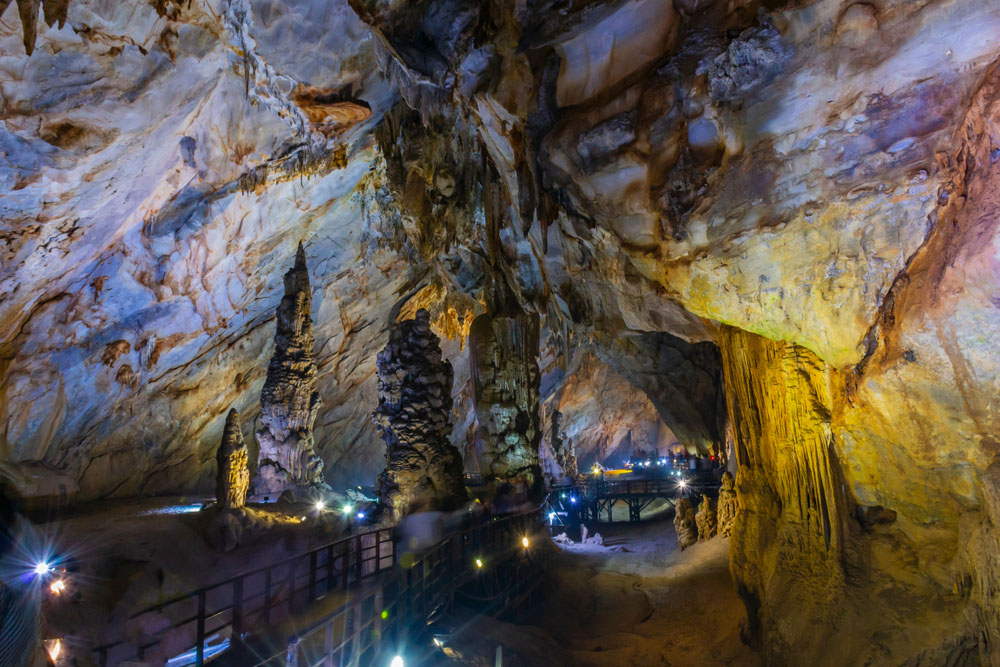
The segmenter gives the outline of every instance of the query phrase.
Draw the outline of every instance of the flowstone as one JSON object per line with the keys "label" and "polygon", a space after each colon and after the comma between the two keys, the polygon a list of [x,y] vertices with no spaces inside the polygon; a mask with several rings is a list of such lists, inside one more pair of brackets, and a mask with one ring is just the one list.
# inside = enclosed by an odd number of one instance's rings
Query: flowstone
{"label": "flowstone", "polygon": [[696,521],[699,541],[706,541],[717,535],[717,514],[714,501],[708,495],[704,495],[698,509],[696,516]]}
{"label": "flowstone", "polygon": [[417,510],[450,510],[459,507],[466,499],[461,455],[450,442],[453,370],[450,362],[442,359],[439,338],[431,331],[429,312],[420,308],[413,319],[402,322],[393,328],[388,345],[378,354],[379,404],[373,415],[374,422],[386,444],[386,467],[378,480],[378,496],[396,521]]}
{"label": "flowstone", "polygon": [[730,472],[726,471],[722,477],[717,509],[717,516],[718,534],[724,537],[729,537],[732,533],[733,527],[735,522],[737,509],[737,501],[735,489],[735,481],[733,476]]}
{"label": "flowstone", "polygon": [[696,543],[698,539],[696,524],[695,511],[687,499],[682,497],[676,500],[675,511],[674,524],[678,539],[678,546],[682,551],[686,548]]}
{"label": "flowstone", "polygon": [[238,509],[244,506],[249,488],[250,480],[247,449],[241,432],[239,412],[232,408],[228,414],[221,442],[217,454],[217,473],[216,500],[220,507],[227,509]]}
{"label": "flowstone", "polygon": [[330,488],[325,484],[323,472],[324,464],[314,448],[313,427],[321,402],[317,389],[317,367],[313,351],[314,341],[311,313],[311,294],[304,250],[300,242],[295,264],[284,276],[285,293],[276,312],[275,350],[268,367],[267,376],[261,394],[261,426],[256,435],[259,446],[258,466],[253,485],[254,493],[277,496],[286,491],[329,492]]}

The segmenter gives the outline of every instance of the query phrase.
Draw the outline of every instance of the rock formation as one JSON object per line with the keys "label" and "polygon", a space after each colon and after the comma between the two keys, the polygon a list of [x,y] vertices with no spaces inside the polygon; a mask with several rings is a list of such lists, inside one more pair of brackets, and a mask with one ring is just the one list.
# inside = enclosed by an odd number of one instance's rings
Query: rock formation
{"label": "rock formation", "polygon": [[737,514],[737,499],[735,489],[735,481],[733,475],[727,471],[723,473],[717,507],[717,514],[718,534],[724,537],[729,537],[732,533]]}
{"label": "rock formation", "polygon": [[695,512],[689,501],[683,497],[675,499],[675,510],[674,525],[677,536],[679,548],[682,550],[694,544],[698,541]]}
{"label": "rock formation", "polygon": [[258,465],[253,484],[254,493],[279,497],[285,491],[312,487],[319,492],[327,490],[323,474],[324,462],[314,449],[313,427],[321,402],[316,387],[317,369],[313,351],[314,344],[311,313],[311,294],[304,249],[300,242],[294,265],[284,276],[284,294],[276,313],[275,350],[268,367],[267,377],[261,392],[261,426],[255,434],[259,445]]}
{"label": "rock formation", "polygon": [[242,436],[239,413],[235,409],[231,409],[227,416],[222,438],[217,454],[217,471],[216,500],[219,506],[226,509],[237,509],[244,506],[249,488],[250,480],[247,449]]}
{"label": "rock formation", "polygon": [[301,0],[291,12],[275,0],[213,2],[1,1],[0,58],[4,64],[0,157],[0,446],[5,466],[18,469],[20,493],[81,499],[211,491],[218,416],[265,380],[274,274],[285,271],[295,239],[311,238],[323,306],[315,314],[323,429],[314,437],[339,485],[373,477],[382,467],[383,446],[368,415],[376,397],[375,360],[398,302],[431,284],[485,307],[484,285],[495,278],[510,287],[512,308],[489,313],[535,313],[543,346],[557,351],[540,370],[555,378],[582,346],[645,393],[676,437],[706,450],[722,439],[718,416],[729,413],[739,477],[739,520],[731,527],[732,572],[747,607],[746,635],[772,664],[1000,664],[1000,514],[998,452],[997,271],[1000,109],[1000,18],[993,3],[970,0],[800,0],[626,0],[606,3]]}
{"label": "rock formation", "polygon": [[378,355],[379,401],[373,418],[386,446],[386,467],[378,479],[378,496],[396,521],[415,510],[453,510],[467,500],[461,455],[450,441],[453,373],[451,364],[442,358],[438,337],[431,331],[429,311],[419,308],[414,319],[401,322],[393,327],[388,344]]}
{"label": "rock formation", "polygon": [[695,517],[696,521],[699,541],[707,541],[714,537],[717,533],[717,513],[715,503],[709,496],[703,495]]}
{"label": "rock formation", "polygon": [[539,416],[539,386],[540,376],[538,364],[539,322],[537,314],[521,313],[506,315],[481,315],[472,322],[469,338],[470,369],[476,408],[485,441],[485,472],[490,477],[508,482],[519,480],[536,489],[542,482],[539,461],[539,446],[541,439]]}
{"label": "rock formation", "polygon": [[551,420],[550,442],[557,463],[565,476],[574,479],[578,476],[577,458],[574,443],[564,438],[561,430],[563,418],[563,414],[559,410],[555,410],[552,415]]}

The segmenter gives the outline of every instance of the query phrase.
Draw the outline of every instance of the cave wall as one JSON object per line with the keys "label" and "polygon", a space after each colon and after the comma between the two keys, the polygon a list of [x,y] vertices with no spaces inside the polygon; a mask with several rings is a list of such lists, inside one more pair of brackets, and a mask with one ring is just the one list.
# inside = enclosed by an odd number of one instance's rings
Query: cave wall
{"label": "cave wall", "polygon": [[[242,412],[245,438],[252,444],[283,274],[293,259],[297,242],[305,242],[311,277],[320,391],[326,404],[317,421],[317,443],[332,481],[339,484],[370,483],[381,466],[377,436],[367,416],[377,400],[373,358],[387,339],[387,323],[394,304],[419,282],[405,253],[386,247],[379,209],[378,164],[371,130],[381,110],[391,105],[392,92],[376,71],[368,30],[344,3],[213,2],[167,3],[162,14],[155,4],[73,1],[63,27],[39,20],[34,53],[26,58],[16,3],[6,4],[1,23],[0,194],[0,458],[26,494],[58,494],[60,486],[76,499],[212,490],[215,448],[230,406]],[[296,107],[292,92],[302,82],[326,90],[351,89],[368,100],[376,113],[361,123],[315,124],[317,106]],[[329,40],[334,33],[339,47],[303,56],[302,40]]]}

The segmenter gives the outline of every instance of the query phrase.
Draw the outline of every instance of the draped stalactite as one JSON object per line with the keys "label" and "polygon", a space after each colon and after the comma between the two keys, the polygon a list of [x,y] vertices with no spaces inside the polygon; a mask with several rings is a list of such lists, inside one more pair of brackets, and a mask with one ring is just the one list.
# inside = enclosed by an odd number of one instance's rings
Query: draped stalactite
{"label": "draped stalactite", "polygon": [[[722,352],[729,408],[737,446],[739,516],[732,531],[731,570],[748,612],[747,637],[778,661],[784,647],[794,640],[806,656],[825,644],[823,625],[843,601],[844,576],[843,563],[845,502],[832,446],[831,413],[837,375],[810,351],[789,343],[769,340],[742,330],[728,328],[723,331]],[[802,646],[802,639],[785,636],[780,618],[789,616],[814,620],[817,628],[807,646]]]}

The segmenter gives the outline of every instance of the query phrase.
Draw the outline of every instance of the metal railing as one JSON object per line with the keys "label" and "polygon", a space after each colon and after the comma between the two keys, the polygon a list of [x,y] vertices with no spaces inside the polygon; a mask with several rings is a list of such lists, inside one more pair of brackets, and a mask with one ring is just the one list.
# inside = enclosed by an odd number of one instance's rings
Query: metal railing
{"label": "metal railing", "polygon": [[[455,591],[477,574],[484,559],[490,559],[492,567],[512,558],[516,552],[528,553],[522,540],[540,530],[540,509],[525,513],[507,516],[451,534],[394,576],[380,579],[336,610],[298,631],[288,639],[285,650],[257,663],[257,667],[332,667],[336,665],[372,665],[385,657],[386,651],[395,651],[407,643],[414,628],[426,625],[427,618],[450,599]],[[513,586],[503,592],[506,597],[492,600],[485,611],[492,614],[521,599],[537,585],[541,576],[541,568],[534,568],[529,576],[515,577]]]}
{"label": "metal railing", "polygon": [[[350,584],[357,584],[354,597],[327,615],[298,631],[283,651],[257,664],[264,665],[299,665],[370,664],[370,658],[381,651],[384,636],[395,646],[406,636],[414,619],[424,619],[474,573],[476,553],[495,561],[514,551],[524,535],[539,527],[538,509],[526,513],[499,518],[453,533],[398,570],[399,555],[394,528],[386,528],[346,537],[299,555],[152,605],[129,618],[138,627],[156,628],[131,639],[123,638],[93,649],[100,667],[105,667],[129,660],[163,661],[187,648],[194,665],[200,667],[213,656],[211,639],[227,638],[230,646],[243,640],[251,627],[256,635],[290,618],[333,590],[347,590]],[[388,570],[395,570],[395,576],[386,576],[366,587],[360,583]]]}
{"label": "metal railing", "polygon": [[387,528],[349,536],[291,558],[243,573],[234,577],[152,605],[130,617],[130,625],[154,629],[139,632],[136,638],[123,638],[94,648],[98,664],[103,667],[127,660],[166,659],[165,653],[193,646],[193,663],[199,667],[206,661],[206,639],[225,638],[237,643],[248,628],[271,627],[334,589],[346,589],[349,583],[361,580],[394,566],[396,557],[393,529]]}

